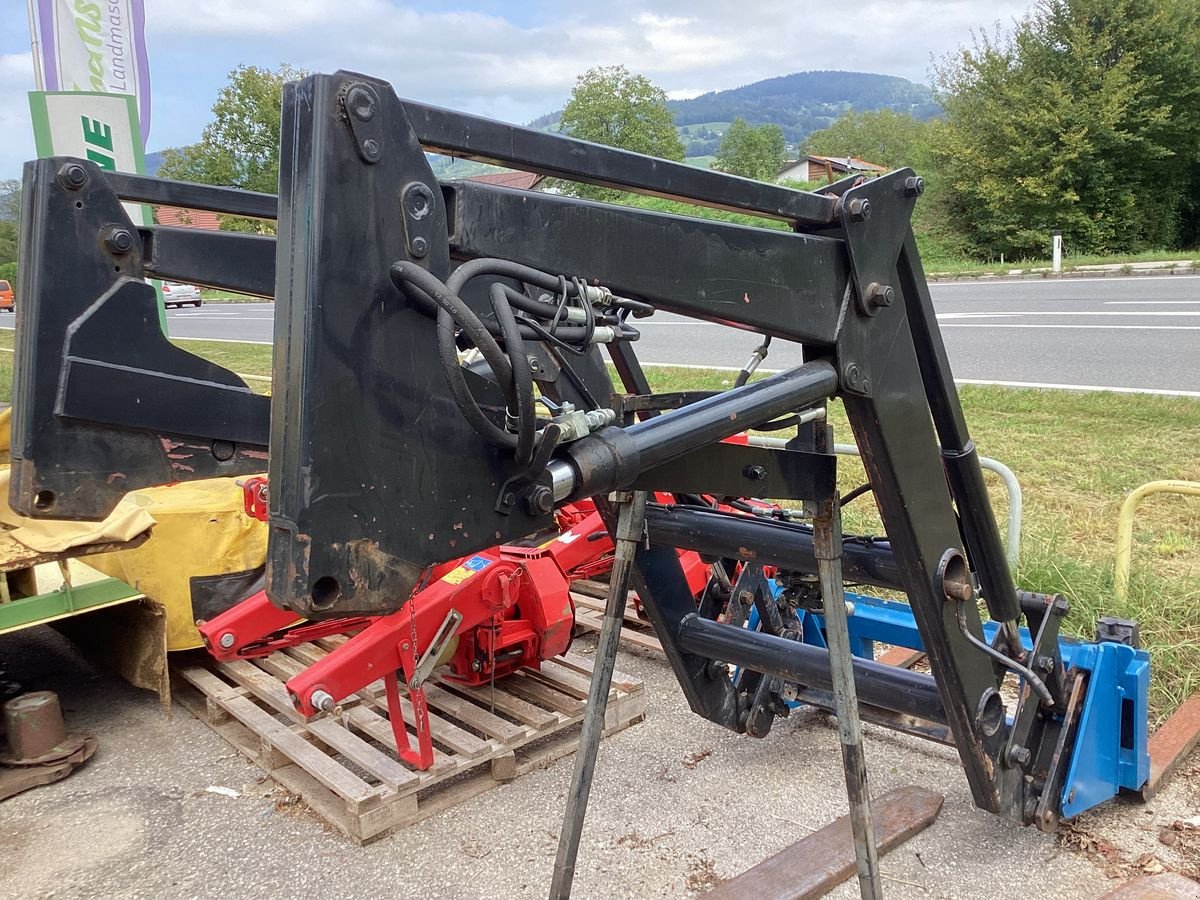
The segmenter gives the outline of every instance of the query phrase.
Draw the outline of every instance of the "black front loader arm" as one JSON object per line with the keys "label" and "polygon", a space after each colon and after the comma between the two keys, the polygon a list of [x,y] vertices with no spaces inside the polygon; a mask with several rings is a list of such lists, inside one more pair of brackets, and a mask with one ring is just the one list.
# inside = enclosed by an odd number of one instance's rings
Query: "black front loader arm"
{"label": "black front loader arm", "polygon": [[[696,609],[678,562],[677,545],[802,573],[817,572],[812,539],[795,525],[696,508],[695,494],[736,492],[757,478],[778,499],[826,505],[836,499],[835,460],[805,426],[785,451],[730,446],[721,439],[839,397],[844,402],[886,530],[888,546],[846,553],[846,569],[906,591],[930,662],[930,676],[854,664],[866,715],[902,730],[954,740],[977,805],[1028,823],[1056,774],[1011,764],[1005,748],[1013,727],[997,709],[1001,654],[983,652],[974,584],[1009,641],[1022,615],[941,342],[908,222],[923,184],[909,169],[808,194],[403,101],[383,81],[345,72],[308,78],[285,88],[279,198],[109,173],[71,159],[40,160],[26,169],[14,416],[12,506],[27,515],[98,519],[130,488],[270,467],[269,596],[312,619],[399,609],[434,565],[545,529],[555,503],[630,488],[678,493],[677,508],[651,508],[635,575],[643,603],[693,710],[727,727],[745,731],[749,708],[725,663],[737,664],[819,696],[829,683],[829,655],[780,633],[751,632],[717,620],[712,604]],[[557,446],[545,440],[537,466],[521,462],[469,421],[440,356],[432,291],[470,260],[498,260],[509,275],[492,279],[528,305],[593,290],[630,310],[659,309],[804,345],[804,365],[661,414],[626,332],[610,350],[625,396],[609,380],[596,342],[572,355],[547,336],[526,341],[526,357],[498,361],[531,368],[544,397],[639,413]],[[172,345],[160,332],[149,276],[156,275],[276,297],[273,396],[256,397],[237,376]],[[437,183],[424,154],[432,149],[560,178],[670,197],[787,221],[789,233],[467,182]],[[277,238],[130,225],[122,198],[278,219]],[[1071,724],[1060,707],[1020,726],[1036,767]],[[472,395],[504,423],[505,385],[490,363],[466,367]],[[477,283],[442,298],[489,317],[487,292]],[[512,265],[545,273],[535,291]]]}

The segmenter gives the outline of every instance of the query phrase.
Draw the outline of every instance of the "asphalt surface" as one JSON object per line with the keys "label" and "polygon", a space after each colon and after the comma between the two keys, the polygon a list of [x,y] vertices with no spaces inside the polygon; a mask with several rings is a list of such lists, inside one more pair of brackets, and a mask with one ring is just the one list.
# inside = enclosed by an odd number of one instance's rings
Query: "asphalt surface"
{"label": "asphalt surface", "polygon": [[[358,849],[314,816],[285,802],[285,794],[214,732],[183,710],[164,717],[156,698],[90,666],[55,632],[43,627],[0,637],[6,679],[59,692],[70,730],[96,734],[100,748],[95,758],[66,780],[19,795],[0,804],[0,897],[27,900],[253,897],[259,900],[387,897],[444,900],[546,897],[573,760],[570,756]],[[617,669],[644,679],[649,699],[647,720],[603,740],[572,894],[577,898],[692,898],[800,839],[847,811],[837,734],[829,718],[812,710],[797,712],[760,741],[728,732],[691,714],[665,660],[643,651],[621,652]],[[1069,900],[1098,897],[1140,870],[1133,863],[1144,854],[1174,868],[1187,862],[1156,839],[1171,823],[1200,821],[1195,768],[1176,778],[1149,807],[1120,799],[1085,817],[1073,842],[1102,847],[1105,859],[1069,850],[1052,836],[1016,826],[975,808],[955,753],[948,748],[867,726],[865,730],[869,776],[875,794],[906,783],[945,793],[945,804],[935,824],[883,858],[884,891],[889,900],[962,900],[986,896]],[[837,900],[859,896],[853,879],[829,895]],[[209,791],[210,785],[235,792],[233,797]],[[590,642],[581,638],[575,650],[587,654]]]}
{"label": "asphalt surface", "polygon": [[[1048,386],[1200,393],[1200,276],[1147,276],[1025,281],[971,281],[934,283],[931,290],[953,371],[957,380]],[[637,323],[644,333],[636,348],[644,363],[740,368],[758,342],[755,336],[667,313]],[[211,304],[167,313],[172,337],[271,342],[273,325],[272,304]],[[799,345],[776,341],[763,369],[787,368],[800,362]]]}

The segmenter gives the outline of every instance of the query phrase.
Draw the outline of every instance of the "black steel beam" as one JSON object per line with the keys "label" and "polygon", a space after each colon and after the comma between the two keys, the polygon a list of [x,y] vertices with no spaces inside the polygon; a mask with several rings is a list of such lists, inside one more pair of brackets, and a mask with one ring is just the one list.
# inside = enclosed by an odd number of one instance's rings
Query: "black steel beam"
{"label": "black steel beam", "polygon": [[725,174],[532,129],[519,127],[404,99],[405,110],[424,149],[434,152],[515,168],[563,179],[654,196],[689,200],[704,206],[808,224],[828,224],[835,220],[836,198]]}
{"label": "black steel beam", "polygon": [[178,208],[211,211],[236,216],[267,219],[276,219],[278,214],[278,199],[276,195],[158,178],[119,172],[106,172],[105,180],[114,192],[123,200],[170,206]]}
{"label": "black steel beam", "polygon": [[848,295],[849,269],[843,242],[833,238],[748,227],[591,202],[556,195],[518,191],[460,181],[445,189],[452,229],[451,248],[455,255],[466,257],[502,257],[547,271],[568,273],[610,287],[616,294],[641,298],[663,310],[806,343],[829,345],[836,341]]}
{"label": "black steel beam", "polygon": [[[696,507],[662,506],[652,504],[647,507],[646,522],[651,542],[694,551],[708,556],[756,562],[776,566],[789,571],[813,573],[817,571],[811,528],[798,524],[738,515]],[[863,541],[848,540],[843,545],[843,574],[848,583],[866,584],[886,589],[904,590],[895,556],[887,540]]]}
{"label": "black steel beam", "polygon": [[[832,687],[829,650],[786,638],[709,620],[694,613],[683,618],[678,629],[678,645],[684,652],[730,664],[791,682],[826,690]],[[936,683],[930,676],[856,657],[853,661],[856,688],[861,701],[877,707],[943,724],[946,720]]]}
{"label": "black steel beam", "polygon": [[[147,274],[163,279],[207,286],[270,298],[274,296],[276,242],[273,237],[179,227],[158,226],[139,229],[144,245],[144,268]],[[213,266],[213,260],[221,260],[221,266]]]}

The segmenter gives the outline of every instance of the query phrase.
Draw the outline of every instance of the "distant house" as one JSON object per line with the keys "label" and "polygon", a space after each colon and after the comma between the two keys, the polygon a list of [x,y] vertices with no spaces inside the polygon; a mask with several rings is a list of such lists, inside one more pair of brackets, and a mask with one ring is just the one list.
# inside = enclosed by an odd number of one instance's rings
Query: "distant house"
{"label": "distant house", "polygon": [[464,180],[524,190],[538,190],[546,177],[540,174],[516,171],[493,173],[468,177]]}
{"label": "distant house", "polygon": [[219,230],[220,226],[218,215],[214,212],[165,206],[155,206],[154,211],[154,219],[157,224],[167,226],[177,226],[197,228],[205,230]]}
{"label": "distant house", "polygon": [[855,157],[847,157],[841,158],[810,155],[785,164],[777,176],[777,181],[798,181],[807,182],[824,180],[830,182],[849,175],[861,175],[873,177],[886,172],[886,168]]}

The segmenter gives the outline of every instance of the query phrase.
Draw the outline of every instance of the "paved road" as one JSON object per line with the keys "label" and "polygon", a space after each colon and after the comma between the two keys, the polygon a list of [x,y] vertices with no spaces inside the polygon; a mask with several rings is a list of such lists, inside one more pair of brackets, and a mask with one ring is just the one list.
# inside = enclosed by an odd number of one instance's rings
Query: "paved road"
{"label": "paved road", "polygon": [[[1149,277],[940,283],[930,286],[955,376],[961,380],[1039,385],[1088,386],[1175,392],[1200,392],[1200,276]],[[739,368],[757,343],[755,336],[662,313],[644,324],[638,351],[644,362]],[[272,340],[272,306],[268,304],[210,304],[198,309],[171,311],[168,315],[171,336],[260,341]],[[777,342],[763,368],[785,368],[799,361],[798,346]]]}

